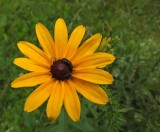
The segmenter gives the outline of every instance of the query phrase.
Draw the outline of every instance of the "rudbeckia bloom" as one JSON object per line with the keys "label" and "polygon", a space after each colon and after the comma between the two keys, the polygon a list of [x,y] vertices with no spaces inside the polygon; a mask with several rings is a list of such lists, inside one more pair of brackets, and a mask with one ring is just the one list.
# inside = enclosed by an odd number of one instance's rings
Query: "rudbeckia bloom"
{"label": "rudbeckia bloom", "polygon": [[94,53],[98,47],[101,41],[102,36],[98,33],[94,35],[87,40],[81,45],[80,44],[84,36],[85,32],[85,26],[81,25],[75,28],[68,39],[68,33],[66,25],[63,19],[59,18],[55,23],[54,34],[54,40],[49,32],[45,26],[40,23],[36,24],[36,33],[40,44],[43,50],[28,42],[21,41],[17,44],[19,49],[27,58],[17,58],[14,60],[14,64],[30,72],[19,77],[12,82],[11,86],[14,88],[27,87],[31,87],[40,84],[37,89],[33,91],[27,99],[24,108],[25,112],[31,112],[35,110],[40,106],[48,99],[46,111],[48,117],[53,120],[56,120],[59,115],[64,104],[66,111],[70,118],[74,121],[78,121],[80,117],[81,108],[78,93],[82,95],[89,100],[95,103],[100,104],[106,104],[108,101],[108,97],[106,93],[98,84],[112,84],[113,80],[112,75],[105,71],[100,69],[113,62],[115,58],[113,55],[106,53],[100,52]]}

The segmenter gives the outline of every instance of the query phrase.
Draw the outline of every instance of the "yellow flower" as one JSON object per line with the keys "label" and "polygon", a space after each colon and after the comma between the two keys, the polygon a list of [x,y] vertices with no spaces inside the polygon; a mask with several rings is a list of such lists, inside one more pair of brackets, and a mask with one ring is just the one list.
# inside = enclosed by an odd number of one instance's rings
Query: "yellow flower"
{"label": "yellow flower", "polygon": [[80,46],[82,40],[85,33],[85,26],[81,25],[75,28],[71,34],[68,41],[68,33],[66,25],[63,19],[59,18],[55,23],[54,34],[54,40],[45,26],[40,23],[36,24],[36,32],[38,39],[43,51],[32,44],[31,43],[22,41],[18,43],[18,49],[28,58],[17,58],[14,60],[14,64],[26,70],[31,72],[21,76],[14,80],[11,85],[14,88],[27,87],[31,87],[36,85],[41,84],[37,89],[32,92],[26,101],[24,108],[25,112],[30,112],[36,110],[40,106],[48,99],[47,107],[46,112],[48,117],[53,120],[56,120],[59,115],[61,111],[62,106],[64,106],[68,114],[73,121],[78,121],[80,117],[81,107],[79,98],[77,92],[81,94],[86,98],[91,101],[98,104],[106,104],[108,101],[108,97],[105,91],[97,84],[112,84],[113,80],[112,75],[105,71],[101,69],[107,65],[112,63],[115,59],[113,55],[101,52],[97,53],[94,53],[98,47],[100,43],[102,36],[98,33],[94,35],[87,40]]}

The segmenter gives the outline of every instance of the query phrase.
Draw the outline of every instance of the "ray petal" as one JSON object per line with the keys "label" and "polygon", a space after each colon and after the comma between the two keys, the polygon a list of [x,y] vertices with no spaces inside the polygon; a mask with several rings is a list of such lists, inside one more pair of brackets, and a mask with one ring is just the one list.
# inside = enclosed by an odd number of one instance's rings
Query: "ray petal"
{"label": "ray petal", "polygon": [[32,73],[28,73],[21,76],[17,78],[11,83],[11,87],[13,88],[28,87],[34,86],[40,84],[41,84],[51,79],[52,76],[50,72],[30,72]]}
{"label": "ray petal", "polygon": [[61,18],[60,18],[56,21],[55,26],[54,35],[55,43],[55,47],[57,52],[56,55],[56,59],[59,59],[63,57],[63,53],[66,47],[68,40],[68,32],[67,27],[64,20]]}
{"label": "ray petal", "polygon": [[48,56],[50,59],[53,55],[54,57],[54,52],[55,48],[54,45],[55,47],[53,39],[47,28],[43,25],[44,24],[39,23],[37,24],[36,25],[36,33],[39,41],[44,51]]}
{"label": "ray petal", "polygon": [[72,76],[83,80],[91,82],[97,84],[112,84],[113,80],[113,79],[112,75],[105,71],[100,69],[85,69],[83,70],[78,70],[73,72]]}
{"label": "ray petal", "polygon": [[14,62],[13,63],[18,66],[24,69],[29,71],[42,72],[49,72],[50,71],[50,67],[47,68],[42,65],[41,65],[30,59],[26,58],[18,58],[14,59]]}
{"label": "ray petal", "polygon": [[95,51],[98,47],[101,41],[102,36],[100,36],[102,35],[98,33],[94,35],[84,42],[77,50],[74,56],[71,60],[74,64],[75,60],[76,62],[85,57],[86,56],[87,56],[93,53],[94,51],[95,53]]}
{"label": "ray petal", "polygon": [[20,50],[24,55],[38,63],[43,64],[41,65],[49,66],[50,64],[50,60],[45,53],[34,45],[28,42],[22,41],[21,40],[18,44],[18,47]]}
{"label": "ray petal", "polygon": [[65,91],[64,87],[63,82],[59,81],[57,81],[57,83],[54,87],[50,98],[49,99],[47,106],[47,115],[50,119],[55,120],[56,120],[59,115],[60,114],[64,99],[64,95]]}
{"label": "ray petal", "polygon": [[73,77],[71,82],[70,80],[70,86],[76,88],[76,90],[86,98],[91,101],[98,104],[106,104],[108,101],[108,97],[106,93],[99,85],[85,81],[78,79],[74,78]]}
{"label": "ray petal", "polygon": [[71,86],[66,83],[65,82],[64,88],[65,86],[65,90],[64,105],[66,110],[71,119],[76,122],[77,121],[79,120],[80,116],[80,110],[81,112],[80,107],[80,103],[79,98],[78,96],[75,88]]}
{"label": "ray petal", "polygon": [[55,83],[55,80],[52,79],[48,81],[39,86],[39,87],[30,94],[25,103],[24,111],[25,110],[27,112],[31,112],[33,111],[43,104],[48,98],[50,96]]}
{"label": "ray petal", "polygon": [[66,53],[65,57],[69,59],[73,58],[72,57],[75,53],[79,45],[82,40],[85,33],[85,27],[83,25],[79,25],[81,26],[76,27],[71,34],[68,44],[67,43]]}
{"label": "ray petal", "polygon": [[99,52],[97,53],[92,54],[88,56],[87,56],[84,58],[72,64],[74,65],[76,70],[82,69],[93,68],[102,68],[109,64],[111,64],[115,59],[116,58],[112,55],[107,53]]}

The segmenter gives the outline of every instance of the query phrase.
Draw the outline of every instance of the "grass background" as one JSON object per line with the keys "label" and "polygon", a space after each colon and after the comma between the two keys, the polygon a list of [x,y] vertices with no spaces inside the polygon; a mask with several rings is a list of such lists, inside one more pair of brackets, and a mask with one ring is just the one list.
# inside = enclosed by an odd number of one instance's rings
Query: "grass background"
{"label": "grass background", "polygon": [[87,132],[159,132],[160,130],[160,47],[160,4],[159,0],[91,0],[50,0],[46,1],[36,0],[32,1],[22,0],[0,0],[0,132],[42,132],[61,131],[62,126],[58,125],[62,122],[58,121],[52,122],[47,119],[45,111],[46,105],[45,104],[35,111],[31,113],[25,113],[23,109],[25,101],[28,96],[35,88],[19,89],[11,89],[10,85],[11,81],[21,74],[25,73],[25,71],[13,65],[13,59],[17,57],[23,56],[18,50],[16,43],[21,40],[28,41],[38,45],[38,41],[35,32],[35,26],[37,22],[42,22],[50,31],[52,34],[54,25],[57,18],[62,17],[66,22],[70,33],[77,25],[82,24],[87,27],[87,31],[85,39],[89,37],[95,33],[100,32],[105,37],[112,37],[111,44],[106,46],[107,52],[111,52],[116,56],[116,60],[113,64],[106,68],[115,78],[114,84],[109,86],[103,86],[109,95],[110,103],[104,106],[100,106],[92,103],[81,97],[82,112],[80,121],[75,123],[68,119],[68,131]]}

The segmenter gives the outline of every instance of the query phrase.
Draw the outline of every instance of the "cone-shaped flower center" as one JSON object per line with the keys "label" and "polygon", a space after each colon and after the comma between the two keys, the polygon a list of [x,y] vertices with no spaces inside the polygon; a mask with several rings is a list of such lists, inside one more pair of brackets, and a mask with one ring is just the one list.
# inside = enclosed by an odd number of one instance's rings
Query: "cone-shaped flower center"
{"label": "cone-shaped flower center", "polygon": [[55,61],[51,67],[52,78],[54,78],[58,80],[62,80],[62,81],[71,77],[72,69],[73,71],[72,63],[68,60],[65,58],[62,59],[57,61]]}

